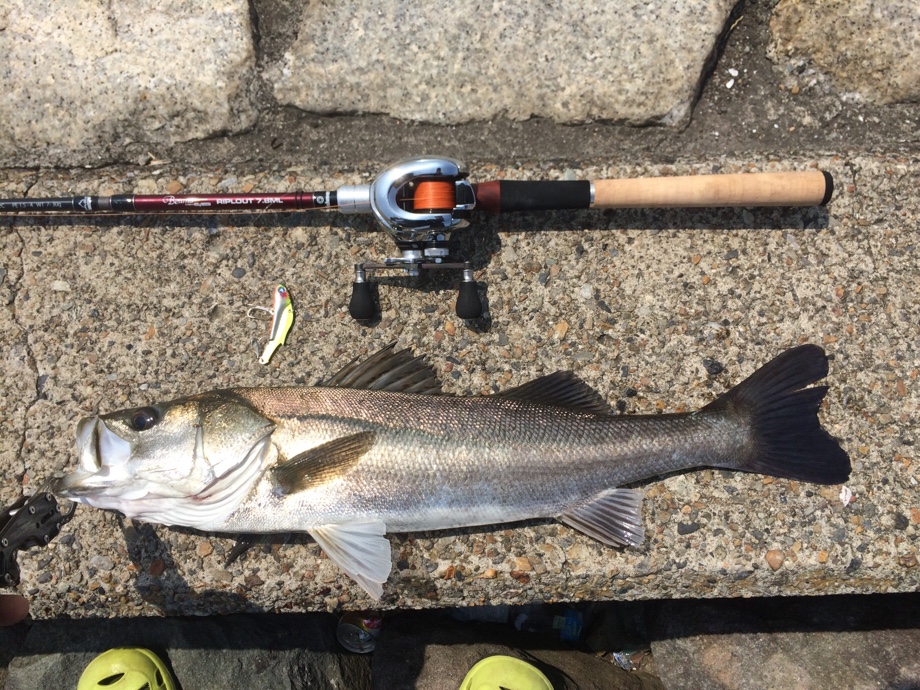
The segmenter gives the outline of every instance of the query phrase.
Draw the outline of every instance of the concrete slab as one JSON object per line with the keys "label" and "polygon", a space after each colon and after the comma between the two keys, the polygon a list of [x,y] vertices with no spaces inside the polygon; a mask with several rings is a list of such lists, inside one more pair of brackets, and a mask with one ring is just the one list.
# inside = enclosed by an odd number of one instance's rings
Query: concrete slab
{"label": "concrete slab", "polygon": [[526,119],[535,116],[569,124],[600,119],[640,124],[686,124],[705,69],[735,2],[719,0],[691,4],[670,0],[652,5],[601,2],[501,3],[472,7],[450,2],[418,4],[406,1],[377,5],[346,6],[312,3],[303,9],[298,38],[266,73],[279,103],[318,113],[383,113],[402,119],[448,124],[497,118]]}
{"label": "concrete slab", "polygon": [[771,23],[771,41],[767,52],[784,72],[785,84],[796,93],[807,95],[822,89],[834,88],[850,99],[863,99],[882,104],[920,101],[920,69],[915,58],[920,46],[920,6],[910,0],[895,0],[880,4],[865,0],[842,4],[803,2],[799,0],[783,0],[776,5]]}
{"label": "concrete slab", "polygon": [[793,687],[805,690],[831,690],[843,687],[864,690],[879,688],[914,688],[920,682],[918,600],[916,595],[862,597],[800,597],[777,600],[742,600],[661,602],[651,644],[658,672],[668,690],[707,688],[722,690],[777,690]]}
{"label": "concrete slab", "polygon": [[[57,220],[19,219],[5,230],[5,246],[23,249],[4,256],[13,310],[6,331],[22,330],[32,361],[6,355],[9,375],[41,383],[41,394],[26,395],[10,438],[24,438],[19,464],[0,468],[0,485],[31,489],[73,458],[72,426],[79,416],[229,385],[272,385],[313,383],[356,355],[394,340],[429,357],[451,393],[470,394],[502,390],[556,369],[573,369],[612,402],[622,400],[628,413],[694,409],[788,346],[817,341],[833,356],[824,424],[853,456],[852,502],[843,505],[839,489],[707,471],[647,483],[645,546],[627,551],[608,549],[553,522],[392,537],[394,568],[380,609],[550,601],[911,591],[918,587],[916,539],[920,518],[914,450],[918,368],[914,229],[917,221],[917,160],[907,155],[847,157],[716,159],[619,166],[530,164],[479,166],[473,176],[531,179],[567,176],[584,178],[820,167],[834,173],[839,193],[827,209],[588,212],[482,220],[457,242],[473,261],[488,305],[486,319],[467,327],[453,315],[453,280],[445,276],[414,290],[397,278],[380,287],[382,315],[370,328],[357,325],[346,314],[352,263],[392,253],[390,242],[365,219],[333,215]],[[225,570],[223,562],[232,540],[121,522],[110,514],[83,509],[51,548],[22,555],[23,585],[37,617],[122,616],[357,608],[376,605],[304,539],[272,546]],[[373,161],[360,172],[318,167],[271,170],[169,167],[46,172],[32,181],[5,170],[5,188],[29,187],[31,195],[161,189],[177,181],[188,191],[312,189],[364,181],[387,161]],[[256,361],[265,325],[244,318],[249,304],[266,302],[279,279],[289,284],[300,316],[289,341],[267,368]],[[775,571],[766,560],[768,550],[783,554]],[[723,371],[710,374],[703,360],[717,360]]]}
{"label": "concrete slab", "polygon": [[145,0],[130,0],[113,4],[97,0],[24,2],[13,0],[0,9],[0,52],[4,57],[0,72],[0,88],[5,96],[0,103],[0,157],[7,158],[41,149],[44,165],[55,159],[71,160],[75,152],[98,161],[106,149],[137,142],[147,146],[172,144],[246,129],[254,123],[257,112],[248,92],[255,68],[255,54],[248,2],[184,2],[152,3]]}

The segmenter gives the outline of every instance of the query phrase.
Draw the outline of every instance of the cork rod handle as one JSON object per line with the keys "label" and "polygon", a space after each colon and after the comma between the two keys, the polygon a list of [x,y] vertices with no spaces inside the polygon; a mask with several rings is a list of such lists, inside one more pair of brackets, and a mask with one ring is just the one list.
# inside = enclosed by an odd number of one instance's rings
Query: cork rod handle
{"label": "cork rod handle", "polygon": [[595,180],[593,208],[718,207],[769,206],[800,206],[823,205],[829,201],[833,191],[833,178],[826,172],[814,170],[801,172],[756,173],[627,179]]}

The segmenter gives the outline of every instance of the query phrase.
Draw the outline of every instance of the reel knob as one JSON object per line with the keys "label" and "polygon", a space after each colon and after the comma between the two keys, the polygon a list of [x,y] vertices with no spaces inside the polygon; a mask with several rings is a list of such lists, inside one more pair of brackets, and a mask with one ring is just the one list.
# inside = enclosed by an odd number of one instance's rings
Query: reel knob
{"label": "reel knob", "polygon": [[373,317],[375,310],[375,306],[371,291],[370,285],[366,279],[366,274],[362,264],[357,264],[355,268],[355,278],[352,288],[352,292],[348,307],[350,316],[357,320],[367,320]]}
{"label": "reel knob", "polygon": [[472,275],[472,269],[468,268],[464,268],[455,309],[457,316],[463,319],[475,319],[481,317],[483,309],[478,291],[478,287]]}

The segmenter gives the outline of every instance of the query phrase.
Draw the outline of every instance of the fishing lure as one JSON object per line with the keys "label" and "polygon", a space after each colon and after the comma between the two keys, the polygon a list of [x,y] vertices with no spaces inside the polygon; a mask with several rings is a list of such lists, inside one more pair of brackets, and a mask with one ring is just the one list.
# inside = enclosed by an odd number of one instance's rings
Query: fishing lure
{"label": "fishing lure", "polygon": [[259,359],[260,364],[267,364],[277,348],[285,343],[288,334],[292,326],[294,318],[293,304],[288,289],[282,284],[278,284],[274,292],[273,305],[271,309],[263,307],[252,307],[247,314],[251,316],[252,308],[268,312],[272,315],[270,336]]}

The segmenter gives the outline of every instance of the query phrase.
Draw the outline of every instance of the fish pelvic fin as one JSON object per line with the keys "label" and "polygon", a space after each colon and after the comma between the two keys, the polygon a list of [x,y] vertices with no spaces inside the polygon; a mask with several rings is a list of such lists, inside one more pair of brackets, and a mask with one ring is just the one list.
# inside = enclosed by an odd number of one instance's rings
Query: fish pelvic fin
{"label": "fish pelvic fin", "polygon": [[819,346],[808,344],[785,351],[756,371],[748,378],[702,409],[697,414],[712,412],[740,416],[746,419],[751,429],[751,440],[744,452],[722,467],[820,484],[841,484],[850,476],[851,466],[849,456],[840,445],[821,425],[818,415],[819,408],[828,390],[827,386],[805,387],[825,377],[828,372],[828,358]]}
{"label": "fish pelvic fin", "polygon": [[284,495],[295,493],[328,482],[351,469],[357,462],[373,445],[375,436],[373,432],[367,431],[344,436],[312,448],[281,463],[271,470],[275,492]]}
{"label": "fish pelvic fin", "polygon": [[383,593],[383,585],[389,576],[392,562],[390,544],[385,537],[386,525],[381,521],[347,523],[323,525],[308,530],[329,558],[362,587],[374,600],[379,600]]}
{"label": "fish pelvic fin", "polygon": [[441,394],[441,386],[433,369],[420,357],[416,357],[407,349],[395,351],[395,343],[392,343],[365,359],[356,358],[327,380],[317,385],[324,387],[332,387],[423,394]]}
{"label": "fish pelvic fin", "polygon": [[604,493],[585,502],[577,505],[556,517],[559,521],[609,546],[625,546],[638,545],[644,541],[645,535],[641,513],[643,493],[633,489],[617,488]]}
{"label": "fish pelvic fin", "polygon": [[610,407],[603,397],[571,371],[560,371],[539,378],[514,388],[495,394],[500,397],[519,400],[537,404],[557,406],[594,414],[610,414]]}

